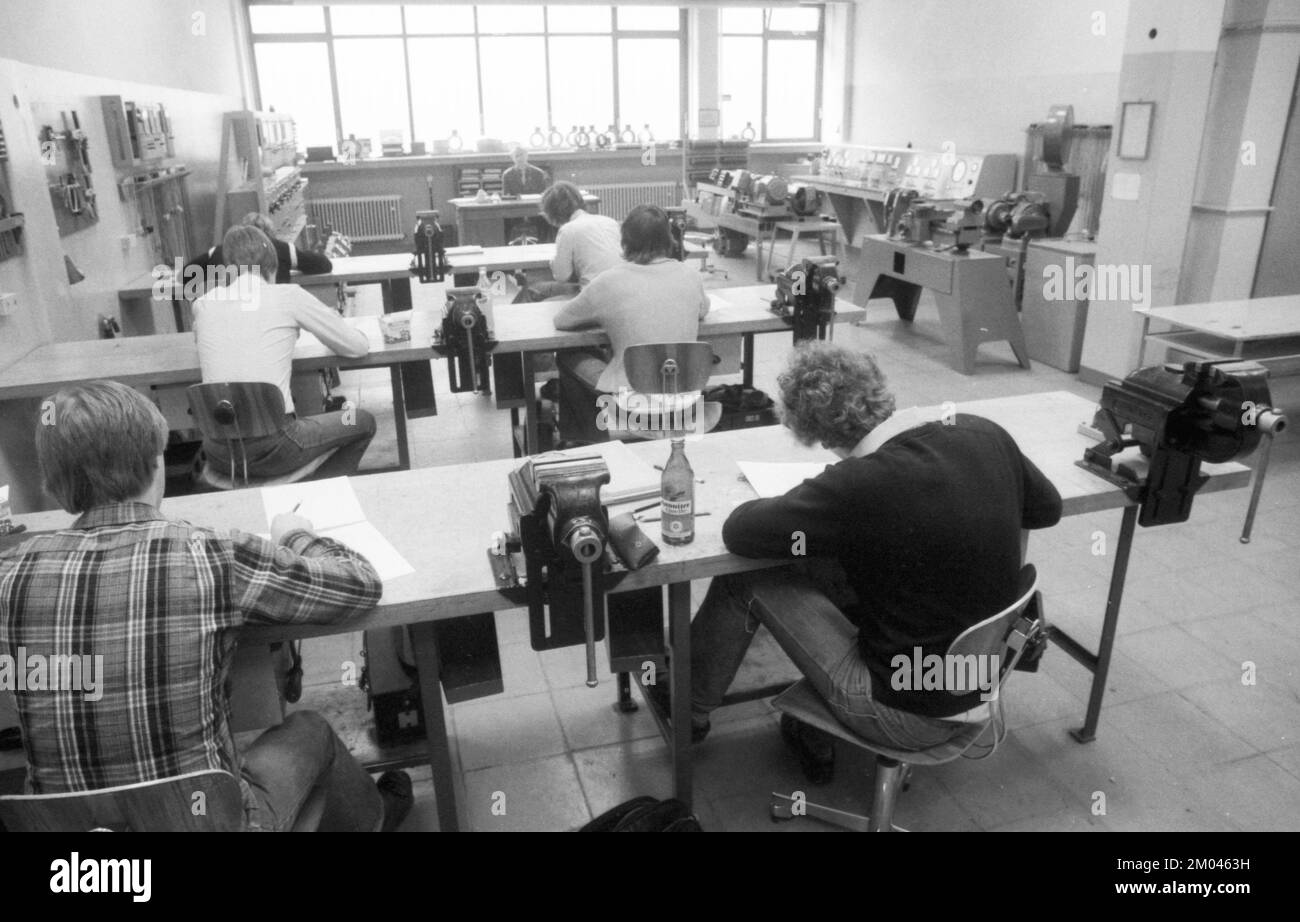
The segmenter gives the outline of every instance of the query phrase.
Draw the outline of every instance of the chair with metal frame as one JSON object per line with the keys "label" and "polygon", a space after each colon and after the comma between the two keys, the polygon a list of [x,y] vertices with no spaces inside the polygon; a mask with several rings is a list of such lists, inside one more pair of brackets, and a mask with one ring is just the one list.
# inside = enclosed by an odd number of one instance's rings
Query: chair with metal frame
{"label": "chair with metal frame", "polygon": [[[195,477],[196,482],[211,489],[222,490],[279,485],[301,481],[316,472],[335,452],[326,452],[289,474],[271,478],[249,477],[247,467],[248,458],[243,449],[243,440],[269,437],[283,432],[286,415],[283,396],[278,386],[263,382],[226,382],[193,385],[187,389],[191,413],[205,440],[225,443],[231,458],[229,476],[205,459]],[[243,465],[236,464],[236,447]]]}
{"label": "chair with metal frame", "polygon": [[[620,422],[635,422],[639,413],[645,425],[612,427],[608,430],[611,440],[645,440],[707,433],[717,426],[722,416],[722,404],[703,400],[702,392],[712,374],[716,361],[710,344],[705,342],[635,344],[626,348],[622,357],[631,391],[616,396],[617,404],[608,411],[614,413]],[[631,406],[627,401],[635,401],[636,407]]]}
{"label": "chair with metal frame", "polygon": [[[236,832],[244,829],[244,808],[240,784],[232,773],[214,769],[188,773],[176,777],[81,792],[0,796],[0,822],[11,832],[81,832],[98,830],[152,832]],[[300,811],[290,831],[299,832],[316,831],[325,810],[326,789],[315,788]]]}
{"label": "chair with metal frame", "polygon": [[[775,708],[840,740],[875,754],[874,795],[869,817],[805,801],[802,797],[773,793],[770,806],[773,820],[788,820],[800,816],[812,817],[857,831],[885,832],[897,830],[892,821],[897,799],[913,766],[944,764],[965,756],[992,726],[995,736],[979,758],[989,757],[1005,737],[1005,726],[1001,708],[1000,689],[1028,646],[1046,630],[1035,568],[1030,564],[1021,569],[1017,600],[1004,610],[965,630],[949,645],[947,656],[996,657],[998,678],[989,698],[972,710],[952,718],[970,725],[944,744],[918,751],[898,750],[861,738],[838,721],[825,701],[805,678],[772,700]],[[1025,613],[1032,600],[1038,617]]]}

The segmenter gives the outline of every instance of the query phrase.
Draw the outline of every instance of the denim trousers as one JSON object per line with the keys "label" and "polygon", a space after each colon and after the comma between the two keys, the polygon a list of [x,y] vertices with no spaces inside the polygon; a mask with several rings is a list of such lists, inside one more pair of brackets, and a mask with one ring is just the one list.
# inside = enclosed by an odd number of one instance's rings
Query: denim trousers
{"label": "denim trousers", "polygon": [[383,822],[384,807],[378,788],[323,717],[313,711],[297,711],[288,716],[284,722],[264,732],[244,751],[242,776],[252,790],[257,806],[246,813],[250,830],[267,831],[289,831],[310,796],[322,786],[325,791],[325,806],[318,831],[359,832],[379,831]]}
{"label": "denim trousers", "polygon": [[691,626],[692,712],[703,717],[720,705],[742,663],[758,626],[762,623],[825,701],[838,721],[865,740],[900,750],[917,751],[944,743],[968,729],[964,724],[927,717],[892,708],[874,699],[870,671],[859,653],[857,630],[837,607],[828,603],[816,580],[803,573],[783,568],[715,577]]}
{"label": "denim trousers", "polygon": [[302,417],[287,416],[282,432],[272,436],[243,440],[242,450],[236,445],[229,449],[225,443],[204,440],[204,450],[211,464],[220,472],[229,474],[232,453],[236,477],[242,478],[245,452],[248,460],[248,476],[256,478],[282,477],[295,471],[326,452],[335,452],[307,479],[316,480],[355,474],[376,430],[375,418],[365,410],[355,409]]}
{"label": "denim trousers", "polygon": [[573,349],[556,352],[556,363],[559,374],[558,396],[559,412],[559,430],[561,439],[592,443],[609,441],[608,431],[600,429],[597,423],[599,412],[597,401],[601,394],[596,385],[608,362],[602,353],[592,349]]}

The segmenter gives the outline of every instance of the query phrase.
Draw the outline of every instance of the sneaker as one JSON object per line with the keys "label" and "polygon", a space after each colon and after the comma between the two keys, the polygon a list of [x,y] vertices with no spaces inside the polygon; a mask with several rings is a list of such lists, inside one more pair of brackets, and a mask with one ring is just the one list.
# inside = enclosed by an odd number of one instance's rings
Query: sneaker
{"label": "sneaker", "polygon": [[[654,703],[656,707],[667,719],[671,714],[671,693],[667,683],[655,683],[650,685],[642,685],[642,689]],[[707,736],[711,729],[711,723],[707,717],[692,713],[691,742],[695,744],[702,742]]]}
{"label": "sneaker", "polygon": [[818,786],[828,784],[833,780],[835,756],[834,740],[831,736],[786,714],[782,714],[780,725],[782,736],[788,746],[798,757],[804,774],[809,783]]}
{"label": "sneaker", "polygon": [[413,804],[413,786],[408,773],[404,771],[388,771],[383,774],[376,783],[384,806],[384,816],[381,832],[394,832],[405,819]]}

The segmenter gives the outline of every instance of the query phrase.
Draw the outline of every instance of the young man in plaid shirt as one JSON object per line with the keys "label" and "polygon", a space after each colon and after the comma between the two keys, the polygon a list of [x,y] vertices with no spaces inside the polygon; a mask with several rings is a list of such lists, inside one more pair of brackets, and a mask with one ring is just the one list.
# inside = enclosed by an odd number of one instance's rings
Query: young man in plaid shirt
{"label": "young man in plaid shirt", "polygon": [[140,783],[211,769],[228,770],[240,780],[249,830],[289,830],[313,791],[327,792],[321,830],[374,830],[395,828],[410,805],[410,782],[404,773],[388,773],[375,784],[320,715],[300,710],[239,753],[231,733],[225,685],[240,626],[248,624],[338,623],[372,609],[383,590],[371,563],[342,544],[313,534],[310,522],[295,515],[276,516],[269,541],[251,534],[218,531],[163,517],[165,421],[155,406],[135,390],[115,382],[94,382],[63,389],[44,405],[35,441],[46,488],[77,520],[67,529],[35,537],[0,555],[0,655],[101,657],[96,696],[71,689],[19,691],[17,697],[30,793],[77,792]]}

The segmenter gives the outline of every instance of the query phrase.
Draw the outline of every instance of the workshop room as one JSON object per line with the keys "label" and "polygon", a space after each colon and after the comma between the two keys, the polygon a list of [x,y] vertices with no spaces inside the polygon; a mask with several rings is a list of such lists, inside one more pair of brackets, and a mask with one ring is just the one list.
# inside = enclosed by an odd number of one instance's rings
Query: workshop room
{"label": "workshop room", "polygon": [[616,3],[240,0],[0,0],[0,831],[811,831],[1255,832],[1300,830],[1300,435],[1300,0],[674,0]]}

